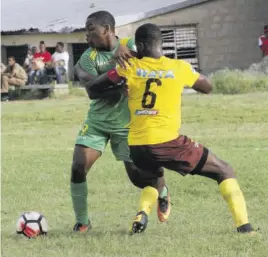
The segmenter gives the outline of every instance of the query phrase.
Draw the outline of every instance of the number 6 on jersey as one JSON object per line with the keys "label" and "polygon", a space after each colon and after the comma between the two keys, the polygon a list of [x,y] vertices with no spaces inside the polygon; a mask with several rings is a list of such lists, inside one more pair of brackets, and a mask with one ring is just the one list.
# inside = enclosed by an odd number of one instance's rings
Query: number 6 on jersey
{"label": "number 6 on jersey", "polygon": [[[146,86],[145,91],[143,95],[142,102],[142,107],[146,109],[149,109],[154,108],[157,96],[155,93],[150,91],[150,87],[152,83],[156,83],[158,85],[156,86],[161,86],[162,84],[160,79],[154,78],[149,78],[146,82]],[[152,98],[151,99],[150,103],[147,103],[148,97]]]}

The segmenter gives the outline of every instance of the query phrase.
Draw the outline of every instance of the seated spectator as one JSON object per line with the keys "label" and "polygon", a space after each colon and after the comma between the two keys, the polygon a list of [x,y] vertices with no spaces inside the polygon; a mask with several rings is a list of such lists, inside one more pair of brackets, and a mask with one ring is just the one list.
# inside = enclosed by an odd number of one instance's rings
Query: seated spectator
{"label": "seated spectator", "polygon": [[14,57],[13,56],[8,58],[8,65],[4,72],[1,72],[1,82],[2,80],[1,87],[1,99],[2,101],[6,101],[8,100],[8,96],[9,86],[22,86],[26,84],[27,79],[27,75],[24,69],[17,63],[16,62]]}
{"label": "seated spectator", "polygon": [[52,65],[54,70],[56,74],[56,79],[58,84],[62,83],[62,76],[66,74],[68,71],[69,56],[68,52],[64,51],[64,43],[60,42],[58,42],[56,46],[56,51],[52,56]]}
{"label": "seated spectator", "polygon": [[33,57],[36,52],[37,52],[37,48],[35,46],[33,47],[28,49],[28,53],[26,58],[24,62],[24,68],[27,73],[29,73],[31,70],[32,63],[33,61]]}
{"label": "seated spectator", "polygon": [[1,64],[1,73],[2,73],[6,70],[6,66],[2,63]]}
{"label": "seated spectator", "polygon": [[263,56],[268,56],[268,25],[265,25],[264,28],[264,36],[263,34],[260,38],[259,36],[259,46],[263,54]]}
{"label": "seated spectator", "polygon": [[29,73],[29,84],[34,84],[35,78],[36,76],[39,84],[43,84],[46,76],[46,72],[45,65],[50,63],[51,61],[51,55],[46,49],[46,47],[44,41],[40,41],[40,45],[39,46],[40,52],[34,54],[32,63],[31,70]]}

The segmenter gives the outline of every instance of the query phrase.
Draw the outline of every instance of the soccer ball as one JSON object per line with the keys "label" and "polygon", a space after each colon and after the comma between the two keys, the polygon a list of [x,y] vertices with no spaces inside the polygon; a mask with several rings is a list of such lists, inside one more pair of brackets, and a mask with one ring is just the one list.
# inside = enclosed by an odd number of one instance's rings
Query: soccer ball
{"label": "soccer ball", "polygon": [[28,238],[32,238],[36,237],[40,235],[46,235],[48,230],[48,226],[46,218],[41,214],[37,212],[24,212],[18,219],[16,226],[16,230],[18,234],[22,234]]}

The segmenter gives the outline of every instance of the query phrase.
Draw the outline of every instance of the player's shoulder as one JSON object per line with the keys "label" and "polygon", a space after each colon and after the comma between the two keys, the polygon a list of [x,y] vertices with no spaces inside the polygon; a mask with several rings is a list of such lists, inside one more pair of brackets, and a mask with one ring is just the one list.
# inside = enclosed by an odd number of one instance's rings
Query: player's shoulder
{"label": "player's shoulder", "polygon": [[119,40],[121,45],[123,45],[129,48],[130,50],[135,51],[136,51],[136,47],[134,38],[132,37],[127,37],[123,38],[120,38]]}
{"label": "player's shoulder", "polygon": [[135,43],[134,38],[130,37],[122,37],[124,38],[119,38],[120,44],[127,46],[128,44]]}
{"label": "player's shoulder", "polygon": [[94,61],[96,57],[97,53],[96,49],[91,47],[89,47],[89,48],[85,50],[81,56],[80,60],[85,61]]}
{"label": "player's shoulder", "polygon": [[91,53],[96,51],[96,49],[91,47],[87,48],[83,53],[82,56],[89,56]]}
{"label": "player's shoulder", "polygon": [[176,61],[178,68],[184,69],[188,69],[191,68],[192,70],[192,66],[191,63],[185,60],[180,59],[176,60]]}

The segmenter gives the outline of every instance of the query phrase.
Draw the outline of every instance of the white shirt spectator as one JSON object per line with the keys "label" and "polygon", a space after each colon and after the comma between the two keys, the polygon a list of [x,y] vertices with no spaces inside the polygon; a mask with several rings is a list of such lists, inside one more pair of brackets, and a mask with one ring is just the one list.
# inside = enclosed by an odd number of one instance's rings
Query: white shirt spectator
{"label": "white shirt spectator", "polygon": [[68,69],[69,58],[69,54],[68,52],[64,52],[60,53],[59,52],[55,52],[52,56],[52,60],[55,62],[57,62],[61,60],[65,61],[64,62],[64,67],[67,73]]}

